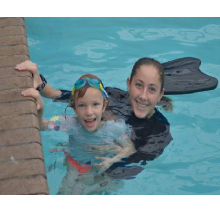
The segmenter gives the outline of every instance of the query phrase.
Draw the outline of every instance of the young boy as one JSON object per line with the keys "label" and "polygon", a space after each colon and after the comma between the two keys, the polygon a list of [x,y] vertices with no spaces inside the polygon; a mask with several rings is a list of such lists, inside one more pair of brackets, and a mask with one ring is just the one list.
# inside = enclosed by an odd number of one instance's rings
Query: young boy
{"label": "young boy", "polygon": [[[68,163],[68,172],[77,172],[78,175],[70,176],[75,178],[69,178],[70,174],[67,175],[69,180],[71,180],[71,184],[65,179],[66,186],[72,190],[75,184],[72,179],[78,180],[83,178],[87,183],[91,183],[91,181],[86,180],[84,175],[90,171],[96,172],[96,174],[104,171],[109,168],[112,164],[119,161],[123,158],[128,157],[136,151],[129,137],[129,130],[124,121],[103,121],[102,116],[108,103],[107,99],[108,96],[104,89],[102,81],[94,75],[90,74],[86,74],[79,78],[76,82],[73,87],[70,106],[74,109],[76,115],[68,116],[58,116],[50,120],[43,120],[42,117],[44,108],[44,104],[38,91],[33,88],[28,89],[22,92],[22,96],[29,96],[36,99],[39,121],[41,130],[53,129],[67,132],[70,135],[68,148],[65,152]],[[121,149],[119,153],[114,152],[115,144],[117,144]],[[96,157],[97,154],[104,156],[102,157]],[[97,160],[104,160],[99,164]],[[85,176],[89,177],[88,174]]]}

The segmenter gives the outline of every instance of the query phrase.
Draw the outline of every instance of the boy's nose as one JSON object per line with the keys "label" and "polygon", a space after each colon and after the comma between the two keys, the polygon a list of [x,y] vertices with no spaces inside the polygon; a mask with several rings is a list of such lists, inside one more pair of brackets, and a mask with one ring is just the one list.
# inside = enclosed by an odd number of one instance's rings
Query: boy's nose
{"label": "boy's nose", "polygon": [[91,107],[87,107],[86,110],[86,115],[92,115],[92,108]]}

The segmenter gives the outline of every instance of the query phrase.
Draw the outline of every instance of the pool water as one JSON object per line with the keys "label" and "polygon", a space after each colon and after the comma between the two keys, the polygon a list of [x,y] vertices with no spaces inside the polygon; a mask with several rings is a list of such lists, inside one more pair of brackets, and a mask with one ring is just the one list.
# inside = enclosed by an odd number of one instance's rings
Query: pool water
{"label": "pool water", "polygon": [[[66,89],[70,90],[76,79],[81,75],[88,72],[95,74],[102,79],[105,85],[120,88],[126,90],[126,80],[135,61],[142,57],[151,57],[161,62],[165,62],[184,57],[196,57],[202,61],[201,68],[203,72],[220,80],[220,61],[219,57],[220,35],[220,18],[25,18],[27,36],[31,60],[37,63],[40,71],[48,81],[51,86],[58,89]],[[147,163],[144,170],[133,179],[129,180],[123,180],[123,186],[109,194],[137,195],[166,194],[184,195],[189,194],[220,194],[220,107],[220,88],[218,87],[214,90],[183,95],[170,96],[174,103],[174,111],[170,113],[162,112],[167,118],[171,125],[171,133],[174,139],[166,148],[160,157]],[[59,143],[68,141],[67,134],[54,131],[42,132],[43,146],[47,171],[48,182],[51,194],[56,194],[59,188],[61,180],[65,175],[67,169],[63,165],[64,158],[62,153],[52,153],[48,150],[53,148]],[[48,99],[43,99],[46,105],[44,118],[49,118],[54,115],[63,114],[66,104],[62,103],[55,103]],[[72,114],[71,110],[67,108],[67,113]]]}

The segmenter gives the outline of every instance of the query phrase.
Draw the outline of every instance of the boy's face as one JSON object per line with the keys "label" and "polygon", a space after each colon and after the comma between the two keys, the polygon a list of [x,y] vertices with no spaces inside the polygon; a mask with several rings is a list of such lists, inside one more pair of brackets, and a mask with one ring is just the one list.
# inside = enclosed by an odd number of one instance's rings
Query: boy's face
{"label": "boy's face", "polygon": [[104,112],[107,105],[107,101],[104,101],[103,98],[101,91],[95,88],[91,87],[89,87],[86,92],[84,96],[79,98],[75,100],[75,105],[74,109],[78,117],[80,124],[87,130],[91,132],[94,132],[98,130],[101,126],[101,120],[103,112]]}

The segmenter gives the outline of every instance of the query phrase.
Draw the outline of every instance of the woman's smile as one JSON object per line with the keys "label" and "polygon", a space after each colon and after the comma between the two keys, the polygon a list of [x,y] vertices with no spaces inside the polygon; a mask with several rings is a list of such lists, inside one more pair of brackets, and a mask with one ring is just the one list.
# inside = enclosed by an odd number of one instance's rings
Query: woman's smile
{"label": "woman's smile", "polygon": [[145,108],[149,106],[149,104],[143,103],[136,100],[137,105],[142,108]]}

